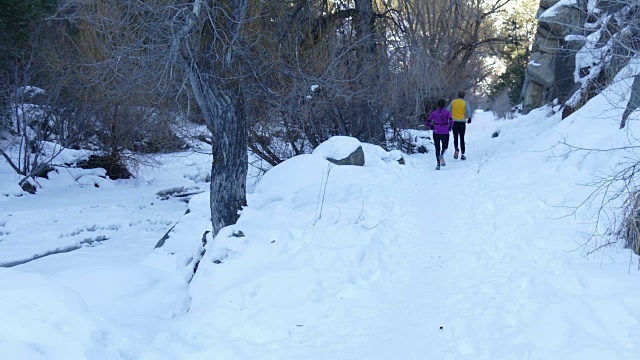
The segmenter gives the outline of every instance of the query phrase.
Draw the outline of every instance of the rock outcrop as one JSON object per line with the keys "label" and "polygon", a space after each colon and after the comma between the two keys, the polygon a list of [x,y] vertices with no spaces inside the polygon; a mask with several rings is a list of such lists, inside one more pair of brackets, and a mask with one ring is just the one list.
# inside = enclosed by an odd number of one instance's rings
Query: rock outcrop
{"label": "rock outcrop", "polygon": [[523,108],[524,112],[548,104],[559,104],[564,106],[563,117],[567,116],[581,106],[607,86],[619,70],[626,65],[631,57],[638,53],[639,42],[640,3],[623,0],[540,0],[537,31],[534,41],[522,92]]}
{"label": "rock outcrop", "polygon": [[572,2],[553,0],[541,0],[538,15],[539,22],[531,53],[530,61],[527,67],[525,81],[522,94],[524,111],[527,112],[533,109],[552,102],[556,99],[560,102],[566,101],[571,94],[576,91],[576,83],[574,77],[577,49],[580,45],[573,41],[567,41],[568,36],[579,32],[583,29],[587,16],[587,1],[579,0]]}

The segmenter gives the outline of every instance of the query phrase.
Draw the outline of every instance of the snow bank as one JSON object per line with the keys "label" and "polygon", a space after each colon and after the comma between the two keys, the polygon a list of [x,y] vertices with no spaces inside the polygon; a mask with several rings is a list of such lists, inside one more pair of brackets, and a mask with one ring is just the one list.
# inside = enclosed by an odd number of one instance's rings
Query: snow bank
{"label": "snow bank", "polygon": [[210,194],[207,192],[193,196],[189,202],[187,211],[162,238],[154,250],[144,259],[143,264],[169,273],[179,273],[184,282],[190,281],[194,273],[196,264],[200,261],[203,251],[203,237],[205,241],[212,236],[206,236],[206,233],[211,231],[210,208]]}
{"label": "snow bank", "polygon": [[301,189],[308,186],[312,186],[319,187],[327,173],[328,169],[335,166],[321,156],[305,154],[296,156],[279,164],[265,173],[256,187],[256,193],[270,193],[292,194]]}
{"label": "snow bank", "polygon": [[296,156],[269,170],[260,181],[254,194],[249,194],[248,203],[237,223],[224,229],[208,246],[189,289],[192,300],[189,313],[154,341],[157,346],[179,353],[181,358],[216,356],[229,359],[242,358],[256,358],[271,346],[278,358],[289,357],[287,348],[296,353],[296,349],[305,348],[314,342],[323,347],[334,334],[320,335],[327,326],[343,321],[340,314],[347,314],[346,305],[362,303],[364,315],[369,313],[362,297],[370,284],[383,278],[395,253],[391,248],[392,238],[382,235],[395,233],[386,222],[393,207],[380,205],[390,194],[378,194],[371,187],[370,178],[391,180],[402,173],[403,167],[394,162],[385,162],[382,158],[399,156],[398,152],[390,153],[377,146],[362,144],[366,154],[378,166],[335,166],[316,154]]}
{"label": "snow bank", "polygon": [[3,201],[3,197],[14,196],[22,196],[24,193],[22,189],[18,184],[19,180],[15,180],[9,179],[3,177],[0,181],[0,196],[0,201]]}
{"label": "snow bank", "polygon": [[134,354],[133,349],[128,349],[125,340],[102,320],[89,312],[83,299],[71,290],[43,276],[0,268],[0,283],[2,287],[0,298],[0,352],[5,359],[16,359],[122,359],[126,353]]}

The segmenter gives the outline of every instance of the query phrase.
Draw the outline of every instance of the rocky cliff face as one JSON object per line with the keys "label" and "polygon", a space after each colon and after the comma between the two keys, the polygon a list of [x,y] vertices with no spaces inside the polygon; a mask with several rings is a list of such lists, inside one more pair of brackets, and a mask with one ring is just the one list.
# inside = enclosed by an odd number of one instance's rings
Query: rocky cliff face
{"label": "rocky cliff face", "polygon": [[555,103],[564,105],[565,117],[581,106],[608,84],[618,70],[627,63],[630,58],[636,54],[639,47],[638,27],[640,22],[640,0],[540,0],[538,15],[538,26],[522,93],[524,112],[546,104]]}

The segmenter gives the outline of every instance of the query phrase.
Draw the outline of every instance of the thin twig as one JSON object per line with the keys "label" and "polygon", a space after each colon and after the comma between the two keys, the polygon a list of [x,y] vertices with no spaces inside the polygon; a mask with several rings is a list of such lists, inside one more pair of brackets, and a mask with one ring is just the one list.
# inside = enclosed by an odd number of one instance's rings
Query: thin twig
{"label": "thin twig", "polygon": [[374,229],[383,222],[387,220],[388,219],[385,219],[379,222],[374,226],[370,228],[368,228],[362,225],[360,226],[363,227],[365,229],[369,230],[373,230]]}

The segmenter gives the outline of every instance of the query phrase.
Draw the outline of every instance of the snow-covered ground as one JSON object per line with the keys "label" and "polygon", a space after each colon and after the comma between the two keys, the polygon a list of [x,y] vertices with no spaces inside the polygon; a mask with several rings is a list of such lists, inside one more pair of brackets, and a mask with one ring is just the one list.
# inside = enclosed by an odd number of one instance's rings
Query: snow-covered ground
{"label": "snow-covered ground", "polygon": [[[185,154],[162,156],[159,169],[140,168],[136,180],[106,181],[99,187],[75,181],[77,176],[61,173],[43,181],[37,195],[15,196],[14,179],[5,163],[0,164],[0,210],[0,358],[13,359],[576,359],[637,359],[640,346],[640,283],[637,257],[616,244],[595,251],[606,239],[591,239],[598,202],[575,209],[595,189],[585,185],[614,170],[631,153],[569,153],[561,141],[581,147],[609,148],[633,143],[639,121],[630,121],[627,130],[617,129],[627,96],[623,84],[595,100],[564,121],[548,107],[512,120],[497,120],[491,113],[478,111],[467,129],[467,161],[453,160],[452,144],[446,156],[447,165],[437,172],[434,152],[405,156],[405,165],[397,164],[395,155],[365,143],[366,166],[333,166],[317,154],[298,156],[269,171],[251,192],[237,224],[224,229],[214,240],[208,233],[208,185],[203,182],[210,167],[207,155]],[[157,195],[179,187],[192,194],[187,205],[183,198]]]}

